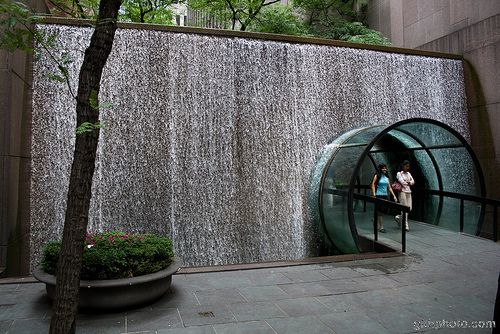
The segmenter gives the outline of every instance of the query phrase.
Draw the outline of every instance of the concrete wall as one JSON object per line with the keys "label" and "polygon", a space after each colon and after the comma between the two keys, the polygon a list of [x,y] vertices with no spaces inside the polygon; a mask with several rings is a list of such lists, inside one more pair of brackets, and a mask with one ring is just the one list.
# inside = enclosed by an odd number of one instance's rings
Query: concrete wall
{"label": "concrete wall", "polygon": [[19,272],[23,266],[20,259],[24,258],[22,245],[27,245],[27,242],[23,242],[23,238],[27,238],[29,234],[29,213],[19,208],[24,207],[29,207],[29,177],[30,153],[28,129],[30,114],[24,102],[30,100],[28,96],[30,92],[28,85],[27,72],[27,65],[29,57],[19,52],[12,54],[2,50],[0,53],[1,57],[0,68],[0,114],[0,166],[0,205],[1,209],[0,216],[1,221],[0,228],[0,267],[5,267],[9,261],[9,267]]}
{"label": "concrete wall", "polygon": [[[31,56],[21,52],[8,52],[0,49],[0,276],[16,274],[22,275],[28,273],[29,267],[27,260],[29,256],[29,226],[30,160],[31,88]],[[28,3],[39,12],[46,12],[45,2],[34,0]],[[3,272],[7,266],[10,272]]]}
{"label": "concrete wall", "polygon": [[496,175],[500,164],[500,24],[500,1],[496,0],[373,0],[369,2],[369,23],[371,27],[378,30],[391,39],[395,46],[461,54],[464,58],[470,123],[472,136],[471,143],[482,165],[487,184],[487,193],[489,197],[500,198],[500,178]]}
{"label": "concrete wall", "polygon": [[494,0],[372,0],[368,2],[369,8],[368,17],[369,25],[383,33],[386,37],[390,38],[394,45],[409,48],[417,48],[422,45],[461,30],[500,13],[500,1]]}

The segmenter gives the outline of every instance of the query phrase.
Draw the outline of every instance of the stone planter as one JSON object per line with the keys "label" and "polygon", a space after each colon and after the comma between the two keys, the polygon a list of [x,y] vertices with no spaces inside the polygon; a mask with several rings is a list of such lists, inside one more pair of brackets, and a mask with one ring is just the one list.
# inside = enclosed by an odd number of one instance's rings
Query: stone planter
{"label": "stone planter", "polygon": [[[167,268],[158,272],[126,279],[96,280],[80,282],[79,298],[79,308],[87,310],[112,310],[129,308],[146,304],[151,302],[159,298],[167,292],[171,284],[173,274],[181,267],[179,261],[175,261]],[[40,268],[36,268],[32,275],[38,280],[46,284],[47,295],[53,300],[55,297],[55,291],[56,277],[46,273]]]}

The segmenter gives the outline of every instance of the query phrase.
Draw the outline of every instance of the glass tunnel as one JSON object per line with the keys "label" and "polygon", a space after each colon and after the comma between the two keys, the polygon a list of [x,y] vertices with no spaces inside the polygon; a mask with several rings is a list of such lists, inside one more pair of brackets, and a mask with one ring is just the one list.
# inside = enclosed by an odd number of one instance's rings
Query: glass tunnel
{"label": "glass tunnel", "polygon": [[[386,163],[393,182],[402,161],[406,160],[410,161],[411,167],[410,171],[416,182],[412,188],[413,208],[408,219],[459,231],[459,226],[461,206],[460,195],[485,196],[485,183],[479,163],[470,146],[460,134],[448,126],[435,120],[417,118],[402,121],[389,126],[385,125],[377,125],[353,130],[344,134],[325,147],[317,163],[312,175],[310,198],[313,216],[328,246],[338,253],[358,253],[364,251],[360,236],[373,237],[373,226],[374,204],[366,201],[355,198],[355,194],[371,195],[370,183],[378,164]],[[484,215],[484,206],[472,201],[464,201],[463,209],[464,215],[463,233],[479,235]],[[393,237],[400,240],[401,231],[394,231],[400,234]]]}

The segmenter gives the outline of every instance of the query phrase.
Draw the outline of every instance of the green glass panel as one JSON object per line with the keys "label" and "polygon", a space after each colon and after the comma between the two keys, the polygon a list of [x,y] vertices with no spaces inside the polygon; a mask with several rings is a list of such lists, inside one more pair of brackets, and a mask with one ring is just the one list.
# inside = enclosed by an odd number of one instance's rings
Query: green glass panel
{"label": "green glass panel", "polygon": [[350,139],[345,142],[345,144],[362,144],[366,145],[371,142],[372,142],[375,137],[386,127],[384,126],[374,126],[374,127],[363,129],[363,131],[360,131],[353,135]]}
{"label": "green glass panel", "polygon": [[459,231],[460,207],[460,201],[457,199],[444,197],[443,200],[443,210],[442,210],[438,226],[455,231]]}
{"label": "green glass panel", "polygon": [[336,189],[346,189],[350,183],[352,178],[352,174],[355,168],[356,164],[358,160],[365,148],[364,146],[357,146],[353,147],[347,147],[339,149],[329,168],[329,174],[331,173],[333,180],[333,184]]}
{"label": "green glass panel", "polygon": [[[443,208],[439,222],[439,226],[448,229],[455,231],[460,231],[460,200],[458,199],[443,197]],[[464,201],[464,227],[463,232],[468,234],[475,235],[480,216],[481,206],[477,202]]]}
{"label": "green glass panel", "polygon": [[426,223],[435,225],[438,224],[438,219],[437,221],[438,216],[440,200],[440,196],[424,193],[424,198],[421,199],[423,203],[421,207],[423,210],[422,221]]}
{"label": "green glass panel", "polygon": [[497,210],[497,221],[496,223],[498,223],[498,219],[500,216],[498,216],[499,212],[498,212],[500,209],[496,209],[495,207],[491,205],[486,205],[485,208],[485,212],[484,219],[481,230],[485,235],[493,235],[494,232],[493,227],[495,223],[494,221],[494,214],[495,210]]}
{"label": "green glass panel", "polygon": [[399,132],[397,128],[388,132],[387,136],[391,136],[393,137],[399,141],[408,149],[422,148],[422,145],[420,144],[414,139],[410,136],[405,133],[400,131]]}
{"label": "green glass panel", "polygon": [[322,199],[322,211],[326,232],[333,240],[338,249],[345,253],[358,253],[359,251],[353,238],[349,223],[347,207],[347,196],[340,196],[328,193],[323,190]]}
{"label": "green glass panel", "polygon": [[357,178],[356,186],[359,187],[355,190],[359,193],[371,195],[371,190],[368,188],[372,180],[373,176],[376,171],[376,167],[373,162],[369,158],[365,158],[361,164]]}
{"label": "green glass panel", "polygon": [[373,217],[374,203],[366,203],[366,205],[361,201],[357,201],[357,202],[354,208],[354,215],[356,223],[356,227],[359,235],[363,235],[369,237],[373,237]]}
{"label": "green glass panel", "polygon": [[424,177],[424,180],[419,180],[425,182],[424,187],[428,189],[438,190],[439,186],[436,169],[429,155],[426,151],[415,151],[414,156],[419,165]]}
{"label": "green glass panel", "polygon": [[357,128],[359,129],[354,129],[347,132],[343,134],[334,140],[332,144],[336,144],[336,145],[340,146],[344,144],[348,141],[354,136],[359,133],[365,131],[365,128]]}
{"label": "green glass panel", "polygon": [[361,146],[349,146],[340,148],[336,151],[324,177],[323,190],[321,200],[322,205],[321,207],[325,231],[333,241],[336,247],[345,253],[355,253],[359,252],[350,227],[348,216],[347,197],[333,194],[328,191],[332,189],[347,191],[352,178],[352,174],[358,159],[365,147]]}
{"label": "green glass panel", "polygon": [[480,196],[479,181],[479,177],[476,169],[467,150],[462,147],[457,148],[435,149],[429,150],[436,160],[440,170],[443,182],[443,191]]}
{"label": "green glass panel", "polygon": [[410,133],[415,136],[421,141],[423,142],[426,147],[432,147],[438,145],[462,145],[459,139],[454,135],[445,129],[435,124],[430,123],[418,122],[412,122],[397,127],[397,129],[400,129]]}
{"label": "green glass panel", "polygon": [[476,232],[480,216],[481,210],[481,205],[476,202],[464,201],[464,228],[463,232],[473,235],[476,235]]}

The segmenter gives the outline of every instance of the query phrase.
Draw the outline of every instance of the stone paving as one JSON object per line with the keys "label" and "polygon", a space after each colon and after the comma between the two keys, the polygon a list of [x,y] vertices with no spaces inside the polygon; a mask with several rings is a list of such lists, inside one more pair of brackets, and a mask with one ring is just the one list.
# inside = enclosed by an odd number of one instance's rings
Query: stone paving
{"label": "stone paving", "polygon": [[[177,333],[182,334],[295,333],[299,334],[350,333],[492,333],[491,327],[500,267],[500,244],[486,240],[413,222],[408,238],[408,253],[404,256],[386,258],[272,268],[192,274],[178,274],[174,276],[170,293],[151,305],[130,311],[105,314],[79,314],[76,333]],[[0,284],[0,334],[47,333],[52,309],[41,283],[18,283]],[[391,231],[380,239],[391,243]]]}

